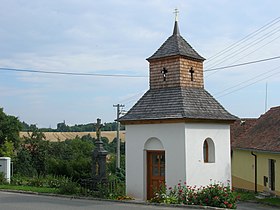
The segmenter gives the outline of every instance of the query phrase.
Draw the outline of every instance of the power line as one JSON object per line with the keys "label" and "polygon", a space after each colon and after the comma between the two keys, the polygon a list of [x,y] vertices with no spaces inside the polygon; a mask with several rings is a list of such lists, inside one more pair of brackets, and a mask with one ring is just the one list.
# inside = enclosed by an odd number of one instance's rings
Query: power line
{"label": "power line", "polygon": [[280,73],[280,72],[277,72],[273,74],[263,78],[251,83],[239,88],[232,91],[219,96],[215,96],[218,98],[225,96],[238,91],[245,88],[257,83],[264,80],[276,75]]}
{"label": "power line", "polygon": [[[75,76],[90,76],[109,77],[119,77],[138,78],[146,78],[149,76],[141,75],[135,75],[115,74],[108,74],[90,73],[86,73],[78,72],[80,73],[72,72],[68,72],[54,71],[34,70],[28,69],[10,68],[0,67],[0,70],[4,71],[21,72],[35,73],[46,74],[66,75]],[[275,56],[277,57],[272,57],[264,59],[257,60],[243,63],[215,68],[209,69],[204,70],[204,72],[216,71],[224,69],[230,68],[247,65],[263,62],[272,60],[279,59],[280,57],[280,56]]]}
{"label": "power line", "polygon": [[211,62],[213,60],[217,57],[219,57],[222,55],[220,54],[225,54],[227,52],[243,43],[248,40],[248,39],[253,37],[257,35],[268,28],[274,25],[280,21],[280,17],[278,17],[274,19],[260,28],[247,35],[243,38],[236,42],[232,44],[223,50],[208,58],[209,59],[205,62],[207,63]]}
{"label": "power line", "polygon": [[277,36],[277,37],[273,39],[267,43],[266,43],[263,45],[254,50],[247,54],[241,57],[240,59],[236,60],[233,62],[231,63],[234,63],[241,60],[249,55],[250,55],[260,49],[271,43],[277,39],[280,38],[280,36]]}
{"label": "power line", "polygon": [[[223,63],[228,60],[239,55],[243,52],[258,44],[263,41],[267,38],[270,37],[276,33],[278,33],[280,30],[280,28],[276,28],[279,29],[274,31],[274,30],[269,32],[257,39],[252,41],[246,45],[238,49],[237,49],[231,53],[225,56],[219,60],[217,61],[208,68],[210,68],[214,67],[222,63]],[[244,57],[245,56],[241,57],[244,58]],[[275,40],[274,38],[273,40]]]}
{"label": "power line", "polygon": [[119,102],[122,103],[129,104],[130,103],[134,101],[135,101],[135,99],[139,97],[139,96],[144,94],[145,92],[146,91],[143,91],[139,92],[131,96],[126,98]]}
{"label": "power line", "polygon": [[149,76],[134,75],[118,74],[109,74],[91,73],[84,73],[68,72],[54,71],[36,70],[26,69],[10,68],[6,68],[2,67],[0,70],[5,71],[22,72],[36,73],[45,74],[51,74],[62,75],[79,76],[88,76],[105,77],[120,77],[137,78],[145,78]]}
{"label": "power line", "polygon": [[277,66],[277,67],[270,70],[264,72],[255,76],[250,78],[250,79],[243,81],[235,85],[225,89],[219,92],[213,94],[216,96],[220,95],[227,91],[235,88],[244,84],[245,83],[246,83],[258,78],[270,73],[275,71],[279,69],[280,67],[280,66]]}
{"label": "power line", "polygon": [[221,67],[209,69],[204,70],[204,72],[216,71],[229,68],[237,67],[247,65],[258,63],[272,60],[279,59],[280,57],[280,56],[275,56],[277,57],[273,57],[259,60],[252,61],[243,63],[239,63],[239,64],[232,65]]}

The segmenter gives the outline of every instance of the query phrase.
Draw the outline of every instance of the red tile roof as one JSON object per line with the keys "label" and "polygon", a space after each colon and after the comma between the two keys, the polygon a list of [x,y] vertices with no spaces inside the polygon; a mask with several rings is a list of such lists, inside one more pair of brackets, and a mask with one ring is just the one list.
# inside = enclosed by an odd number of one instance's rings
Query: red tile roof
{"label": "red tile roof", "polygon": [[262,115],[257,119],[245,119],[237,121],[231,126],[231,144],[232,148],[239,149],[244,149],[264,151],[273,152],[280,152],[280,106],[276,107],[272,107],[269,111]]}

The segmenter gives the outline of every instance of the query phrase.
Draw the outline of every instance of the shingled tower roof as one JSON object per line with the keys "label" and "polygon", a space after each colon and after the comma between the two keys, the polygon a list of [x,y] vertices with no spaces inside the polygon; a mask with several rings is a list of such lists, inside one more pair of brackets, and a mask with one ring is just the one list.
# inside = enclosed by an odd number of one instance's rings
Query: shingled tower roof
{"label": "shingled tower roof", "polygon": [[205,59],[196,52],[184,39],[180,34],[177,19],[174,26],[173,33],[152,56],[147,59],[150,64],[150,88],[134,106],[130,110],[127,114],[120,118],[120,122],[124,124],[139,123],[150,123],[154,120],[164,122],[172,120],[189,121],[207,121],[211,120],[227,122],[232,122],[238,118],[228,112],[204,89],[203,74],[203,62]]}
{"label": "shingled tower roof", "polygon": [[172,36],[169,37],[153,55],[147,59],[149,61],[153,59],[156,59],[171,56],[179,55],[194,59],[203,61],[205,59],[197,53],[181,35],[180,36],[178,23],[176,20],[175,22]]}

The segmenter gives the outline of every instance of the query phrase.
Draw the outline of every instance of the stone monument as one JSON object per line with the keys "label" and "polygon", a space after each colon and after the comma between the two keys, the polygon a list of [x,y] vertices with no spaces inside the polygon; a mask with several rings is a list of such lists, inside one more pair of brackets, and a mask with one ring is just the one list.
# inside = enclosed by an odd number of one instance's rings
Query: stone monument
{"label": "stone monument", "polygon": [[101,139],[101,127],[102,129],[101,119],[98,118],[97,120],[96,127],[96,135],[95,148],[92,153],[92,179],[96,182],[100,183],[101,182],[105,182],[107,181],[106,172],[106,157],[108,153],[105,149],[104,149],[102,140]]}

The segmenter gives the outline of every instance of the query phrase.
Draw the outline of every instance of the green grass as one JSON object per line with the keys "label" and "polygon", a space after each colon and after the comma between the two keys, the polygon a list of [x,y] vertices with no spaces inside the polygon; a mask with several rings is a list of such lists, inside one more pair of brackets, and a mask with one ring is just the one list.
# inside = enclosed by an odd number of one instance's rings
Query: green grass
{"label": "green grass", "polygon": [[258,199],[258,201],[262,203],[271,204],[277,206],[279,206],[280,208],[280,198],[266,198],[264,199]]}
{"label": "green grass", "polygon": [[238,200],[243,201],[253,201],[262,203],[275,206],[279,206],[280,208],[280,198],[276,197],[271,198],[259,199],[255,197],[257,195],[253,192],[245,191],[239,191],[239,190],[234,192],[237,197],[238,195]]}
{"label": "green grass", "polygon": [[26,186],[22,186],[6,185],[0,185],[0,189],[18,190],[23,191],[35,192],[42,193],[52,193],[56,194],[57,193],[57,189],[53,188],[40,187]]}
{"label": "green grass", "polygon": [[238,198],[238,200],[243,201],[257,200],[256,199],[255,194],[254,192],[242,191],[238,191],[240,190],[234,192],[234,193]]}

